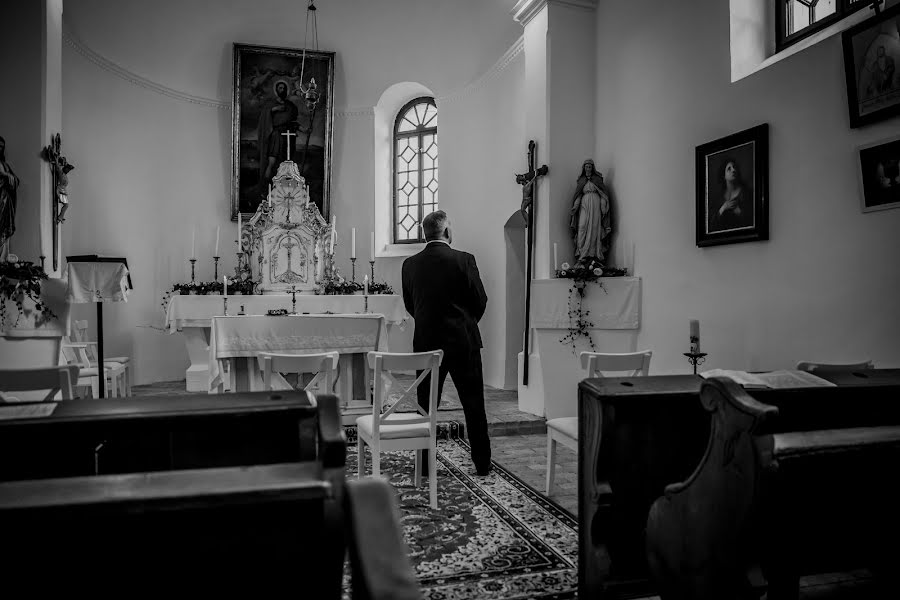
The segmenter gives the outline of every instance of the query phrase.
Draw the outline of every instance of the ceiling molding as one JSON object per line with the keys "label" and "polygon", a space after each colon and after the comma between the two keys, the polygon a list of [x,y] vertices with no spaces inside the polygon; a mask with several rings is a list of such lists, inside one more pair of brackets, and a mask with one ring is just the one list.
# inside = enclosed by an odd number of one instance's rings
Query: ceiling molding
{"label": "ceiling molding", "polygon": [[564,6],[570,8],[580,9],[588,11],[593,11],[597,9],[598,0],[519,0],[511,11],[515,20],[524,27],[537,14],[546,6],[551,5]]}

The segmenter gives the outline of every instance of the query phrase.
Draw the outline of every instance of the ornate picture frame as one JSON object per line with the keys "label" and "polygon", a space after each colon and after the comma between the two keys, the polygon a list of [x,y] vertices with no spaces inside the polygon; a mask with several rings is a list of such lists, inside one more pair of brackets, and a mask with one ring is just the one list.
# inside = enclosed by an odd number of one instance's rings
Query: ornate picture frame
{"label": "ornate picture frame", "polygon": [[768,210],[768,124],[762,124],[754,127],[696,147],[696,245],[700,247],[753,241],[768,240],[769,233]]}
{"label": "ornate picture frame", "polygon": [[890,138],[862,145],[857,147],[858,171],[860,187],[861,212],[870,212],[900,207],[900,135]]}
{"label": "ornate picture frame", "polygon": [[842,37],[850,126],[856,128],[900,114],[900,5],[896,5],[844,31]]}
{"label": "ornate picture frame", "polygon": [[290,149],[290,159],[295,162],[309,189],[310,200],[315,203],[326,220],[330,218],[333,127],[333,112],[334,52],[304,50],[296,49],[234,43],[233,49],[232,167],[231,220],[237,220],[238,211],[247,216],[252,215],[268,194],[268,184]]}

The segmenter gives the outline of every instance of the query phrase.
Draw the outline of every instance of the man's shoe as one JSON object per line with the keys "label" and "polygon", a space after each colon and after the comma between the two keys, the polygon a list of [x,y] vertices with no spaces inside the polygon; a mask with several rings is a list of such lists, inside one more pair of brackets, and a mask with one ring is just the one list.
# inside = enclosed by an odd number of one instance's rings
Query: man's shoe
{"label": "man's shoe", "polygon": [[492,470],[490,466],[487,467],[483,469],[476,469],[476,475],[479,476],[486,476],[490,474],[491,470]]}

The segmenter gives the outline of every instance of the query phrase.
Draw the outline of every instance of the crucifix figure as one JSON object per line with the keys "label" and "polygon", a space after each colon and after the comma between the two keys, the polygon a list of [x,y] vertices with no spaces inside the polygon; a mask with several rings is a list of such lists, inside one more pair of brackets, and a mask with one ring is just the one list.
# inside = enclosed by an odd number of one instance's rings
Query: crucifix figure
{"label": "crucifix figure", "polygon": [[297,137],[297,134],[292,132],[289,130],[281,134],[281,135],[285,136],[287,140],[286,147],[286,160],[291,161],[290,152],[292,145],[291,136]]}
{"label": "crucifix figure", "polygon": [[529,362],[528,358],[529,352],[530,309],[531,293],[531,283],[533,267],[534,219],[535,201],[535,184],[538,177],[545,176],[549,171],[547,164],[535,169],[535,142],[531,140],[528,146],[528,172],[523,174],[516,174],[516,182],[523,186],[523,197],[521,211],[526,223],[527,235],[526,297],[525,306],[525,330],[523,354],[523,385],[528,386]]}
{"label": "crucifix figure", "polygon": [[287,250],[287,261],[286,272],[293,273],[292,264],[292,249],[299,246],[293,239],[289,237],[282,242],[281,246]]}

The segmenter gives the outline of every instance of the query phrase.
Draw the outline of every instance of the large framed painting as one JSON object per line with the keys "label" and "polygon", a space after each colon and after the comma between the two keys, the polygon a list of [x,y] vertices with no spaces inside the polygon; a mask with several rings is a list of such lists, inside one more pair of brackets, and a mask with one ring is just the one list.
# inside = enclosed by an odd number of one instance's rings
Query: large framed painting
{"label": "large framed painting", "polygon": [[900,26],[900,3],[844,31],[842,37],[850,122],[851,129],[863,126],[900,113]]}
{"label": "large framed painting", "polygon": [[900,207],[900,135],[889,139],[864,145],[858,147],[859,173],[861,192],[861,208],[863,212],[867,212]]}
{"label": "large framed painting", "polygon": [[696,245],[700,247],[768,239],[768,124],[763,124],[696,147]]}
{"label": "large framed painting", "polygon": [[232,181],[231,216],[236,221],[238,212],[251,215],[267,196],[269,185],[280,163],[288,158],[296,163],[309,188],[310,199],[316,204],[325,219],[329,219],[330,209],[333,115],[334,52],[305,50],[295,49],[239,44],[233,46]]}

